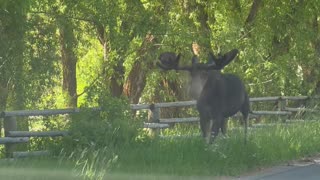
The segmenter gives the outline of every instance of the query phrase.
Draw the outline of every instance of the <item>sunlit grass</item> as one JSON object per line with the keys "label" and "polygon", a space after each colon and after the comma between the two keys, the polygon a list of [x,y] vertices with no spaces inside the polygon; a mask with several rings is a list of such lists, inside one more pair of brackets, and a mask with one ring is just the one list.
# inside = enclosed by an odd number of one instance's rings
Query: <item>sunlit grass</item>
{"label": "sunlit grass", "polygon": [[185,126],[184,135],[178,133],[178,136],[171,136],[176,134],[169,130],[161,134],[165,137],[153,139],[141,139],[137,142],[128,146],[113,150],[107,148],[103,149],[84,150],[77,155],[76,153],[71,156],[59,156],[58,160],[34,159],[28,159],[12,161],[0,161],[0,170],[1,178],[8,179],[77,179],[126,179],[130,176],[130,179],[198,179],[201,177],[209,179],[214,176],[237,176],[242,173],[262,167],[270,166],[285,162],[294,159],[316,154],[320,152],[320,121],[304,122],[284,125],[280,124],[259,128],[250,128],[247,144],[244,144],[243,128],[236,128],[229,131],[227,137],[219,136],[212,145],[205,144],[200,136],[193,136],[199,131],[192,129],[188,130]]}
{"label": "sunlit grass", "polygon": [[262,166],[268,166],[320,152],[320,122],[307,122],[288,125],[283,125],[279,124],[274,126],[249,130],[248,144],[244,145],[244,137],[242,129],[236,129],[228,132],[228,137],[221,136],[211,145],[206,145],[201,138],[197,136],[176,137],[161,138],[142,144],[135,145],[128,150],[121,151],[119,154],[118,171],[138,173],[149,173],[149,172],[162,174],[189,175],[237,175],[243,172]]}

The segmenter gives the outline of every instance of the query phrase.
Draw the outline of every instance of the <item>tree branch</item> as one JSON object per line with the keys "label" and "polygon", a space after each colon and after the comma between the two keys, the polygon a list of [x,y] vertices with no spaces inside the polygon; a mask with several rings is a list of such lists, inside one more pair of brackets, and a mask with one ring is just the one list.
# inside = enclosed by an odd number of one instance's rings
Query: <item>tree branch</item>
{"label": "tree branch", "polygon": [[[63,15],[59,14],[60,17],[62,17],[75,20],[79,21],[83,21],[91,23],[95,22],[94,21],[94,20],[90,18],[76,17],[63,14],[65,15]],[[49,16],[56,17],[58,14],[48,12],[44,11],[31,11],[28,13],[33,14],[44,14]]]}
{"label": "tree branch", "polygon": [[256,16],[262,1],[260,0],[253,0],[253,2],[251,8],[251,9],[247,18],[245,22],[246,25],[248,25],[252,23],[253,23],[254,20]]}

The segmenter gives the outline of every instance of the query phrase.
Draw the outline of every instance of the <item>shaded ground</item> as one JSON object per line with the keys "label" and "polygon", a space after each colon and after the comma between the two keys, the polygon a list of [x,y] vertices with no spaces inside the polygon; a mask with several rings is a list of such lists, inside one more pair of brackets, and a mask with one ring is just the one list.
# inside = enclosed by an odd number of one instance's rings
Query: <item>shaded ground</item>
{"label": "shaded ground", "polygon": [[59,169],[54,169],[36,168],[38,169],[32,168],[27,168],[29,167],[24,168],[10,167],[6,168],[2,167],[0,169],[0,179],[7,180],[76,180],[78,179],[75,174],[72,173],[72,171]]}
{"label": "shaded ground", "polygon": [[[298,180],[302,179],[307,180],[316,180],[320,179],[320,155],[317,156],[289,162],[286,164],[268,168],[261,169],[257,171],[247,173],[238,177],[229,177],[225,176],[221,177],[201,176],[178,176],[166,175],[144,174],[137,174],[115,173],[107,174],[104,179],[113,180],[181,180],[209,180],[213,179],[224,180],[288,180]],[[65,180],[82,179],[77,177],[75,171],[69,168],[53,168],[51,169],[47,167],[39,168],[31,168],[26,165],[26,167],[13,167],[15,166],[3,167],[5,166],[0,167],[0,179],[21,180]]]}
{"label": "shaded ground", "polygon": [[283,167],[280,167],[269,172],[256,175],[249,176],[247,177],[239,178],[237,179],[254,180],[302,180],[300,179],[309,180],[319,180],[320,178],[320,165],[318,164],[313,164],[305,166]]}
{"label": "shaded ground", "polygon": [[313,157],[289,162],[286,164],[268,168],[261,169],[257,171],[247,173],[239,177],[232,177],[228,176],[216,177],[191,176],[185,177],[187,176],[180,176],[158,175],[153,175],[131,174],[109,174],[106,179],[117,180],[128,180],[126,179],[135,180],[213,180],[211,179],[220,180],[302,180],[300,179],[309,180],[320,180],[320,156],[316,156],[318,157]]}
{"label": "shaded ground", "polygon": [[[181,176],[163,175],[151,175],[133,174],[110,174],[104,179],[111,180],[209,180],[216,179],[218,178],[214,177],[194,176]],[[219,177],[218,179],[223,180],[233,179],[230,177]]]}

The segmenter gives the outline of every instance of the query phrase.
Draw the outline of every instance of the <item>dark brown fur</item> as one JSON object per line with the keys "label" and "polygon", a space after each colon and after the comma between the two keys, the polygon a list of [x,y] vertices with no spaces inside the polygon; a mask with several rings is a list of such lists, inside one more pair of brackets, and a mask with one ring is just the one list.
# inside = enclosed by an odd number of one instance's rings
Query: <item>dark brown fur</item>
{"label": "dark brown fur", "polygon": [[[207,64],[198,63],[195,56],[192,61],[192,66],[179,67],[178,63],[179,61],[180,55],[173,57],[173,53],[170,53],[171,58],[165,60],[160,58],[160,63],[157,64],[161,69],[169,70],[173,69],[178,70],[186,70],[190,72],[191,76],[191,83],[190,92],[191,96],[197,100],[197,110],[199,111],[200,119],[200,128],[201,128],[203,137],[205,137],[207,142],[210,143],[214,140],[210,138],[212,132],[214,137],[216,137],[221,129],[222,133],[226,134],[226,118],[234,115],[239,111],[243,114],[243,118],[245,127],[245,140],[246,142],[247,126],[247,121],[250,109],[249,106],[249,98],[245,89],[245,87],[240,78],[232,74],[225,74],[221,73],[221,70],[234,59],[238,52],[237,50],[233,50],[221,56],[216,57],[211,53],[209,57],[209,63]],[[173,58],[175,62],[171,62]],[[165,55],[161,56],[165,58]]]}

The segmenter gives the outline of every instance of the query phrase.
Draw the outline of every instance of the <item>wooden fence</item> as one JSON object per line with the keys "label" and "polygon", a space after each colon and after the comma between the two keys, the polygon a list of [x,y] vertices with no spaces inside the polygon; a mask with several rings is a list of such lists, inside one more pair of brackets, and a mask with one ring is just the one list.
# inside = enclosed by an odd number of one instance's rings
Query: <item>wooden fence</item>
{"label": "wooden fence", "polygon": [[[36,155],[41,155],[48,154],[48,151],[20,152],[15,152],[15,147],[17,143],[24,143],[28,142],[30,137],[51,137],[66,136],[68,133],[65,131],[50,131],[42,132],[20,131],[17,130],[17,117],[40,116],[48,116],[66,114],[71,114],[80,112],[80,109],[76,108],[77,109],[64,109],[42,110],[22,110],[6,112],[1,112],[0,117],[4,119],[4,133],[5,137],[0,138],[0,145],[4,143],[5,147],[6,157],[22,157]],[[145,122],[143,127],[153,129],[156,133],[158,129],[171,127],[170,126],[171,123],[178,123],[199,122],[199,117],[177,118],[161,118],[160,116],[161,108],[176,107],[194,107],[197,103],[194,101],[184,101],[180,102],[170,102],[151,104],[132,104],[131,107],[132,110],[149,110],[149,118],[147,122]],[[273,102],[277,105],[277,109],[272,111],[252,111],[250,116],[273,115],[290,115],[295,112],[303,112],[307,111],[311,112],[320,111],[315,109],[309,109],[304,106],[302,107],[287,107],[288,101],[302,101],[304,102],[312,100],[319,99],[319,97],[315,97],[301,96],[297,97],[291,96],[283,96],[279,97],[262,97],[250,98],[250,103],[252,104],[258,102]],[[101,108],[90,108],[94,111],[99,111]]]}

